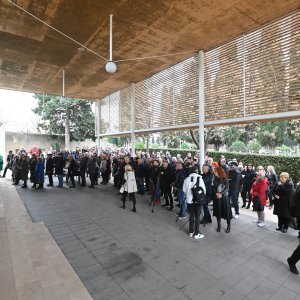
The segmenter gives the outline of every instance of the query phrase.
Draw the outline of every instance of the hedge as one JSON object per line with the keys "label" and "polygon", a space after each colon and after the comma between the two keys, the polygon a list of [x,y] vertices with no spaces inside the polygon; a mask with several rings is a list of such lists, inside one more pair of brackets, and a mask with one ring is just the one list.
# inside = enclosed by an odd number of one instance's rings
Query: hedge
{"label": "hedge", "polygon": [[[239,163],[241,161],[245,164],[250,163],[256,167],[261,165],[266,168],[270,165],[274,166],[276,173],[279,174],[282,172],[288,172],[295,183],[300,182],[300,157],[292,157],[273,155],[266,155],[243,153],[231,152],[227,152],[207,151],[208,155],[214,159],[215,161],[219,161],[221,155],[224,155],[228,161],[236,158]],[[175,149],[149,149],[150,152],[157,152],[161,150],[164,152],[169,151],[172,156],[179,154],[183,157],[187,155],[187,153],[192,153],[193,155],[197,153],[197,150]]]}

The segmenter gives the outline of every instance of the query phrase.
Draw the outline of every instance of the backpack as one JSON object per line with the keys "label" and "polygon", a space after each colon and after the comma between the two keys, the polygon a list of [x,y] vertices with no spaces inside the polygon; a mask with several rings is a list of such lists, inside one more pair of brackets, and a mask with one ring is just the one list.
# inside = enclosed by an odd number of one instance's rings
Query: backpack
{"label": "backpack", "polygon": [[[194,203],[192,204],[202,205],[206,203],[207,202],[206,195],[203,188],[200,185],[200,177],[197,177],[197,180],[195,184],[191,189],[193,197],[192,202]],[[192,179],[191,177],[191,182],[193,182]]]}

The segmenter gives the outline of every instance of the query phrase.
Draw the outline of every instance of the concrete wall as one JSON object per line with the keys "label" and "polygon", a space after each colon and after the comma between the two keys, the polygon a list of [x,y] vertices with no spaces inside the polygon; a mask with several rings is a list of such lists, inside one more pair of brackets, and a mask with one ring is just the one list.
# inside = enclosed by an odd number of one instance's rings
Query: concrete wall
{"label": "concrete wall", "polygon": [[[13,153],[17,153],[22,146],[28,151],[35,145],[39,148],[44,149],[48,149],[51,147],[54,149],[58,148],[63,149],[65,148],[64,136],[51,135],[30,133],[20,133],[16,132],[0,131],[0,154],[5,157],[10,149]],[[76,147],[89,147],[96,146],[96,143],[91,140],[87,140],[82,142],[71,141],[71,149],[76,149]]]}

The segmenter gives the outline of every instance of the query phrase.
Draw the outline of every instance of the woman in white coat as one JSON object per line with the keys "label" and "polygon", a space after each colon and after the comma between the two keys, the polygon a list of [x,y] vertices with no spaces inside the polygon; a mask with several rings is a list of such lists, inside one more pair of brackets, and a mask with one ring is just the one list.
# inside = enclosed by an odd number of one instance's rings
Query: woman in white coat
{"label": "woman in white coat", "polygon": [[202,191],[205,195],[206,191],[206,188],[202,178],[198,173],[198,168],[199,167],[195,166],[191,168],[191,172],[189,176],[185,180],[183,186],[183,191],[186,195],[186,197],[187,207],[190,214],[189,223],[189,235],[190,237],[194,237],[196,239],[200,239],[204,237],[204,235],[199,231],[200,219],[200,214],[202,209],[202,205],[196,202],[196,198],[195,200],[193,195],[192,188],[198,184],[199,188],[201,188]]}
{"label": "woman in white coat", "polygon": [[123,206],[122,204],[121,208],[125,209],[125,204],[127,197],[128,194],[129,196],[129,201],[130,199],[133,203],[133,207],[132,211],[135,212],[136,212],[136,199],[135,194],[137,191],[137,186],[136,181],[135,174],[131,166],[130,165],[126,165],[125,168],[124,179],[125,183],[124,183],[122,188],[123,188],[122,198]]}

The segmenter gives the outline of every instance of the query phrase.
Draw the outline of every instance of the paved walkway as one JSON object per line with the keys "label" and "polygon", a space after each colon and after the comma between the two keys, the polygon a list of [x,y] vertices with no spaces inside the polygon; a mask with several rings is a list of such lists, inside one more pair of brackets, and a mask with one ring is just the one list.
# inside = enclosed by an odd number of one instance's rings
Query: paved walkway
{"label": "paved walkway", "polygon": [[[93,189],[77,187],[73,189],[47,188],[43,190],[37,190],[17,188],[34,222],[44,222],[61,249],[93,298],[102,300],[139,299],[145,300],[152,299],[202,299],[226,299],[230,300],[241,299],[276,299],[281,300],[300,299],[300,277],[290,273],[286,264],[286,259],[297,245],[296,232],[290,231],[289,236],[274,231],[275,223],[268,223],[268,227],[263,229],[252,224],[253,216],[241,215],[240,219],[232,221],[232,232],[227,235],[224,230],[220,233],[215,232],[216,222],[201,229],[206,238],[199,240],[190,239],[187,234],[187,225],[181,232],[182,220],[176,224],[174,214],[158,207],[152,215],[147,202],[148,196],[137,196],[137,214],[130,211],[130,203],[125,210],[119,208],[120,202],[115,190],[109,185]],[[223,221],[223,229],[227,228]]]}

